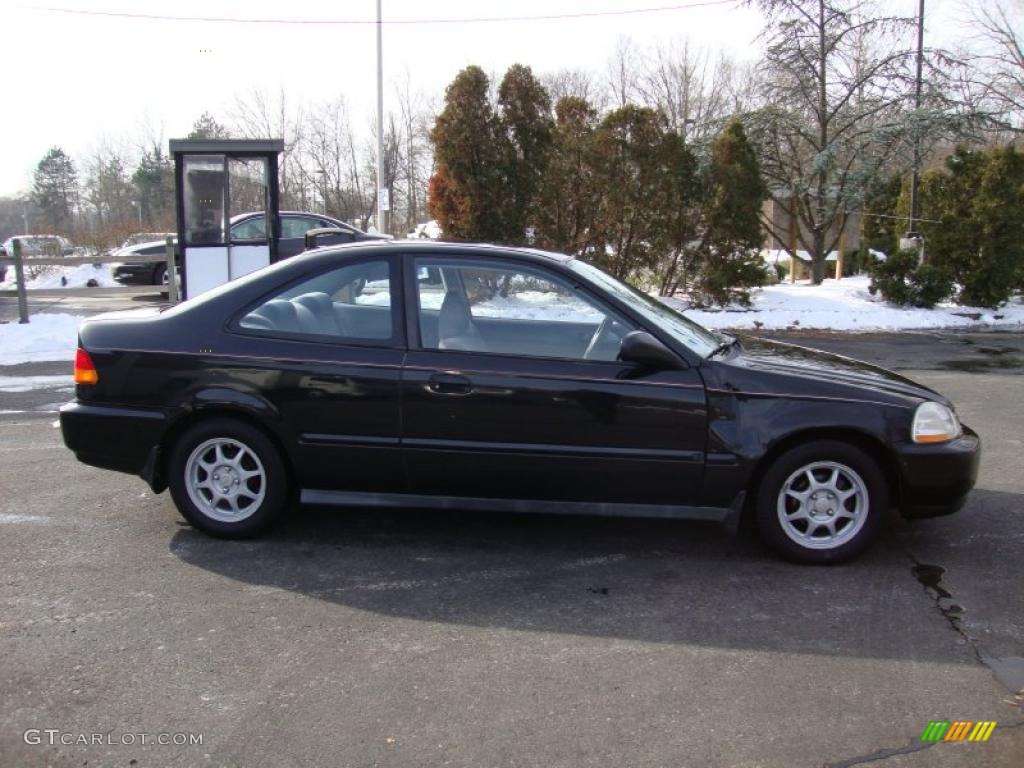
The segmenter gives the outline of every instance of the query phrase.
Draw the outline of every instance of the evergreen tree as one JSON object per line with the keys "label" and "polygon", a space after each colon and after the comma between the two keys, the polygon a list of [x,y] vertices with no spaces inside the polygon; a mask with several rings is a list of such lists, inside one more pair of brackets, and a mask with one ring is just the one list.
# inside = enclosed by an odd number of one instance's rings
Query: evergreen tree
{"label": "evergreen tree", "polygon": [[216,120],[209,112],[204,111],[194,123],[192,129],[186,138],[193,139],[204,139],[209,140],[230,138],[230,131]]}
{"label": "evergreen tree", "polygon": [[592,258],[596,263],[615,276],[624,279],[644,269],[652,269],[663,254],[670,222],[669,202],[672,194],[671,173],[677,147],[676,136],[668,130],[664,117],[654,110],[628,105],[610,113],[601,123],[595,135],[595,180],[602,192],[597,211],[595,249]]}
{"label": "evergreen tree", "polygon": [[760,216],[762,203],[768,195],[754,151],[747,139],[742,126],[738,121],[733,121],[712,142],[706,201],[706,228],[703,244],[704,260],[695,288],[701,299],[725,304],[735,300],[747,306],[750,302],[747,288],[762,285],[765,277],[764,265],[759,255],[762,239]]}
{"label": "evergreen tree", "polygon": [[511,149],[490,101],[488,77],[478,66],[470,66],[460,72],[446,90],[445,106],[437,118],[431,136],[435,154],[436,172],[431,180],[428,210],[439,223],[445,240],[502,242],[508,231],[506,224],[507,187],[506,168]]}
{"label": "evergreen tree", "polygon": [[35,169],[31,197],[46,225],[55,233],[68,232],[72,228],[74,207],[78,194],[78,177],[73,161],[60,147],[52,147],[44,156]]}
{"label": "evergreen tree", "polygon": [[889,254],[894,254],[898,247],[898,242],[905,228],[905,222],[897,216],[898,206],[903,184],[901,175],[895,174],[886,179],[878,179],[869,186],[865,194],[862,236],[862,245]]}
{"label": "evergreen tree", "polygon": [[174,220],[173,202],[174,184],[173,165],[169,157],[164,154],[160,145],[155,142],[150,148],[144,149],[138,164],[132,176],[132,181],[136,189],[139,203],[142,207],[142,215],[146,221],[163,226],[170,226]]}
{"label": "evergreen tree", "polygon": [[527,241],[527,228],[536,223],[538,194],[545,179],[551,149],[553,125],[550,100],[546,90],[533,75],[530,68],[519,64],[513,64],[506,73],[498,90],[498,104],[500,108],[500,121],[509,151],[505,171],[508,199],[505,205],[505,231],[502,241],[513,244],[521,244]]}
{"label": "evergreen tree", "polygon": [[978,249],[976,266],[963,286],[960,296],[962,304],[995,307],[1007,301],[1014,291],[1024,289],[1024,154],[1011,145],[993,150],[989,155],[973,205],[973,218],[977,225]]}
{"label": "evergreen tree", "polygon": [[536,242],[541,247],[580,256],[593,251],[595,231],[595,215],[602,191],[596,182],[594,169],[595,133],[597,122],[597,113],[586,100],[578,97],[563,97],[555,106],[556,120],[553,132],[548,172],[540,188],[537,216]]}
{"label": "evergreen tree", "polygon": [[704,253],[700,247],[705,197],[700,168],[697,158],[677,132],[669,132],[665,139],[667,156],[666,175],[666,194],[663,204],[667,216],[663,246],[667,256],[661,269],[660,282],[660,294],[672,295],[682,287],[689,287],[700,268]]}

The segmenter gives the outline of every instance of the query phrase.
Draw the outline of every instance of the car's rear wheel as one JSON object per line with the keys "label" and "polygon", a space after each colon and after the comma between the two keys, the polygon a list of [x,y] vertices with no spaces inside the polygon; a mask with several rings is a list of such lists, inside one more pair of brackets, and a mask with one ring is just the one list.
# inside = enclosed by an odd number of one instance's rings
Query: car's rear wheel
{"label": "car's rear wheel", "polygon": [[168,281],[168,275],[166,265],[162,264],[158,264],[155,268],[153,274],[153,285],[167,285]]}
{"label": "car's rear wheel", "polygon": [[817,440],[793,448],[778,458],[766,472],[758,490],[756,512],[758,528],[769,545],[787,558],[809,563],[836,563],[848,560],[864,551],[877,536],[889,507],[888,486],[883,472],[874,460],[856,447],[839,441]]}
{"label": "car's rear wheel", "polygon": [[227,538],[249,538],[264,532],[280,517],[286,507],[288,486],[287,474],[279,452],[271,440],[258,429],[244,422],[225,418],[217,418],[194,425],[180,437],[172,450],[169,467],[169,485],[173,499],[182,515],[195,527],[212,535]]}

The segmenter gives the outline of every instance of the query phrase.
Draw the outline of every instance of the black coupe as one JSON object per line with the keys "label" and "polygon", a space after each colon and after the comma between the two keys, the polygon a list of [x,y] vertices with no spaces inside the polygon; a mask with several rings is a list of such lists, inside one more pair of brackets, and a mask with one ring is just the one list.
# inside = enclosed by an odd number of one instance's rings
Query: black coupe
{"label": "black coupe", "polygon": [[86,464],[142,475],[156,493],[168,487],[181,513],[196,527],[216,536],[245,537],[261,533],[297,500],[309,504],[448,508],[689,518],[734,524],[751,514],[766,541],[784,556],[808,562],[839,562],[867,547],[894,506],[909,518],[947,514],[959,509],[977,477],[979,437],[960,424],[949,401],[931,389],[876,366],[804,348],[714,333],[584,262],[558,254],[490,246],[376,241],[317,250],[270,266],[174,307],[113,313],[83,323],[75,367],[76,399],[61,409],[60,422],[66,445]]}

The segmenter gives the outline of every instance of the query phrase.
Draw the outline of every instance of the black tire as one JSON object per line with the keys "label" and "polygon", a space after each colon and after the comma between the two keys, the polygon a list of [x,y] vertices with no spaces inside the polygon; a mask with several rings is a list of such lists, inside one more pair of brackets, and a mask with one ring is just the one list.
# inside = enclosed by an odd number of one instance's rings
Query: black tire
{"label": "black tire", "polygon": [[[177,508],[186,520],[199,530],[216,537],[235,539],[251,538],[262,534],[280,519],[288,503],[288,476],[280,453],[275,445],[262,431],[243,421],[219,417],[200,422],[183,433],[173,446],[168,466],[170,491]],[[219,468],[226,472],[231,469],[227,462],[240,456],[240,464],[233,470],[235,481],[225,480],[238,505],[245,505],[240,519],[217,519],[235,516],[226,497],[219,498],[212,495],[214,471],[206,472],[200,458],[212,458]],[[189,490],[191,471],[196,471],[210,484],[210,488]],[[224,464],[217,463],[215,452],[219,443],[225,460]],[[200,453],[191,468],[189,462],[195,451],[205,445],[209,446]],[[231,453],[238,444],[250,453]],[[242,479],[241,471],[255,472],[252,478]],[[195,499],[208,496],[205,504],[198,504]]]}
{"label": "black tire", "polygon": [[166,265],[162,264],[157,264],[153,271],[152,284],[159,286],[165,284],[167,273]]}
{"label": "black tire", "polygon": [[[878,463],[861,450],[849,444],[832,440],[816,440],[795,447],[777,458],[764,475],[757,491],[755,517],[761,535],[772,549],[788,559],[811,564],[833,564],[847,561],[863,552],[876,538],[889,511],[890,497],[888,483]],[[812,477],[817,483],[834,481],[842,494],[849,494],[861,482],[861,492],[845,500],[831,490],[809,485]],[[790,493],[779,500],[786,484],[798,495],[806,484],[808,492],[807,502]],[[782,514],[795,516],[793,522],[783,523]],[[866,497],[866,506],[859,507],[861,497]],[[829,473],[838,468],[838,474]]]}

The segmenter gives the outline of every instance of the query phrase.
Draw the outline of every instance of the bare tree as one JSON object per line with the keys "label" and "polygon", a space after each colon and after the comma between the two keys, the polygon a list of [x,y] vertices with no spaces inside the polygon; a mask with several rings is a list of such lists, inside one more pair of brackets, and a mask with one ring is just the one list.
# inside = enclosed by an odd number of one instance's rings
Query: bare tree
{"label": "bare tree", "polygon": [[970,57],[972,68],[972,83],[983,101],[997,119],[1000,127],[1019,133],[1024,131],[1024,7],[1018,1],[1015,8],[1002,0],[996,0],[988,5],[978,4],[971,9],[970,23],[976,32],[977,52]]}
{"label": "bare tree", "polygon": [[303,202],[301,175],[292,169],[292,156],[301,143],[304,122],[301,108],[290,111],[284,89],[280,89],[275,96],[256,88],[247,94],[236,97],[229,113],[235,133],[244,138],[281,138],[284,142],[284,150],[279,161],[279,183],[281,208],[295,207]]}
{"label": "bare tree", "polygon": [[610,99],[605,84],[600,83],[592,71],[579,68],[564,68],[541,76],[540,80],[550,97],[552,104],[556,104],[564,98],[578,99],[585,102],[598,112],[604,112]]}
{"label": "bare tree", "polygon": [[[892,159],[923,138],[943,134],[952,119],[944,104],[925,104],[916,112],[911,103],[913,49],[909,46],[914,26],[913,18],[878,15],[870,0],[754,0],[765,10],[769,20],[762,96],[766,105],[747,119],[760,149],[762,168],[775,204],[790,211],[790,221],[796,220],[796,243],[811,254],[813,283],[823,280],[826,255],[834,249],[845,227],[848,213],[860,207],[865,188]],[[790,243],[790,231],[778,231],[778,219],[771,217],[763,222],[781,243]]]}
{"label": "bare tree", "polygon": [[623,36],[618,39],[616,47],[607,63],[605,77],[606,88],[611,102],[609,106],[613,109],[622,108],[637,101],[638,91],[638,78],[641,67],[641,56],[634,43],[630,38]]}
{"label": "bare tree", "polygon": [[686,39],[679,43],[657,46],[643,57],[641,70],[637,78],[636,91],[643,104],[662,111],[671,129],[686,139],[703,139],[717,132],[733,112],[734,79],[736,68],[731,59],[721,54],[716,56],[706,50],[692,46]]}

